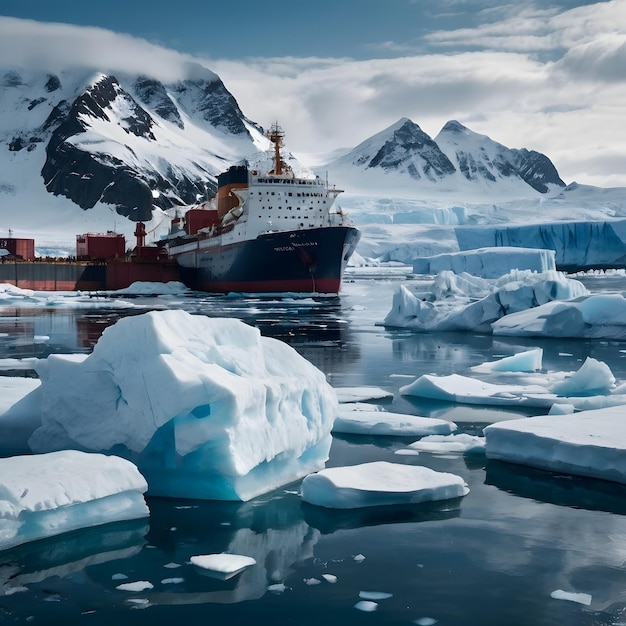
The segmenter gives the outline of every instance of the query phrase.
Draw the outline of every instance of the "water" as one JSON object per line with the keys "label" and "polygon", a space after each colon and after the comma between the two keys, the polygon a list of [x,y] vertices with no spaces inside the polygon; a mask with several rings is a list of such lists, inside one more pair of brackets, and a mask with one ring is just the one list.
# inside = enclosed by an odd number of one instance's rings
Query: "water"
{"label": "water", "polygon": [[[395,455],[413,438],[335,436],[328,466],[379,460],[422,465],[463,476],[471,490],[463,499],[409,507],[386,507],[352,511],[328,511],[300,502],[297,483],[244,504],[150,498],[150,518],[139,522],[110,525],[28,545],[0,554],[0,590],[19,589],[9,595],[0,595],[0,623],[69,624],[166,624],[175,620],[219,624],[409,624],[472,625],[476,624],[589,625],[626,623],[626,486],[505,465],[470,455]],[[0,358],[44,357],[51,352],[89,352],[103,329],[121,316],[153,308],[177,306],[197,314],[238,317],[287,342],[325,372],[333,386],[377,386],[394,393],[394,400],[382,402],[386,409],[454,419],[460,431],[479,435],[485,423],[528,415],[521,411],[447,405],[399,396],[398,388],[422,373],[467,373],[470,366],[537,345],[544,349],[544,368],[574,371],[588,355],[607,362],[618,379],[626,380],[626,344],[608,341],[519,340],[461,333],[423,335],[387,330],[378,325],[390,308],[392,295],[401,278],[367,277],[347,282],[340,298],[246,298],[201,296],[134,299],[132,310],[104,300],[101,308],[4,309],[0,321]],[[225,582],[210,578],[188,562],[192,555],[226,551],[254,556],[258,565]],[[393,594],[377,601],[377,610],[368,613],[355,608],[363,591]],[[591,595],[590,605],[550,597],[557,590]],[[115,589],[121,583],[147,580],[153,587],[137,593]],[[624,277],[607,278],[593,289],[622,290]],[[4,374],[33,375],[26,368]],[[284,584],[278,591],[267,590],[273,584]]]}

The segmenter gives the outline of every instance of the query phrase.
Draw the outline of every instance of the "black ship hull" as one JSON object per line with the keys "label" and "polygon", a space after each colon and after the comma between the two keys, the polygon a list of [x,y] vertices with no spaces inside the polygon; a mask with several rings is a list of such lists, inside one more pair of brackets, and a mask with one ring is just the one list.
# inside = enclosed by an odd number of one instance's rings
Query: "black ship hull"
{"label": "black ship hull", "polygon": [[[265,233],[252,240],[221,245],[217,241],[199,240],[197,249],[173,255],[181,267],[184,282],[194,289],[209,292],[224,293],[233,292],[256,293],[292,292],[307,293],[339,293],[344,269],[360,238],[360,232],[350,225],[281,232]],[[203,243],[210,245],[202,248]]]}

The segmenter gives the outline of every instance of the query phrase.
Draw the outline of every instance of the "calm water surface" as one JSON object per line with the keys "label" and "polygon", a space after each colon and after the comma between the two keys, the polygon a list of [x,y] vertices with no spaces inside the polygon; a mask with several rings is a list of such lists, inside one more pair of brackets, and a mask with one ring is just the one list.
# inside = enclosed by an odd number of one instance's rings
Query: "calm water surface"
{"label": "calm water surface", "polygon": [[[0,623],[81,624],[163,624],[179,619],[214,624],[302,624],[575,625],[626,624],[626,488],[620,485],[553,474],[489,461],[476,455],[395,455],[414,439],[335,436],[328,466],[379,460],[422,465],[463,476],[471,490],[463,499],[410,507],[387,507],[350,511],[329,511],[300,502],[297,483],[244,504],[150,498],[150,518],[136,523],[110,525],[36,543],[0,554],[0,615]],[[0,358],[43,357],[52,352],[89,352],[104,328],[124,315],[141,313],[146,308],[179,307],[200,315],[237,317],[287,342],[326,373],[333,386],[377,386],[395,393],[393,399],[382,403],[388,410],[453,419],[461,431],[479,435],[487,422],[524,416],[529,413],[433,403],[400,396],[397,389],[420,374],[467,374],[470,366],[535,346],[544,348],[544,369],[574,371],[588,355],[607,362],[618,380],[626,380],[626,343],[606,341],[519,340],[462,333],[422,335],[388,330],[379,325],[391,306],[391,297],[401,279],[357,278],[347,282],[340,298],[164,297],[132,300],[133,310],[103,300],[102,308],[6,308],[0,311]],[[254,556],[258,565],[227,581],[212,579],[188,563],[192,555],[226,551]],[[384,592],[392,596],[377,600],[377,610],[367,613],[355,608],[362,592]],[[592,279],[594,291],[626,289],[624,277]],[[591,595],[590,605],[550,597],[555,590]],[[153,587],[139,593],[117,590],[122,582],[149,581]],[[4,375],[32,375],[17,369]]]}

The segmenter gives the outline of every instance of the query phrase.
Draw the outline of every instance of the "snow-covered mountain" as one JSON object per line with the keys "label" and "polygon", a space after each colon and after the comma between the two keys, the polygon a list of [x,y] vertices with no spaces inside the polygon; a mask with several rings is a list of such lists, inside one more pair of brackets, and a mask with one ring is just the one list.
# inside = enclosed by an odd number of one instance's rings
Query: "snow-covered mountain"
{"label": "snow-covered mountain", "polygon": [[91,209],[98,203],[113,206],[118,214],[136,221],[151,219],[154,206],[165,210],[175,205],[188,204],[215,191],[215,177],[228,165],[268,147],[268,143],[259,127],[243,115],[236,101],[216,74],[191,62],[179,81],[166,84],[148,76],[67,71],[59,75],[13,70],[6,71],[0,80],[1,157],[0,193],[19,196],[22,191],[13,181],[26,173],[30,185],[42,185],[51,195],[64,197],[83,209]]}
{"label": "snow-covered mountain", "polygon": [[[67,69],[57,72],[9,67],[0,71],[0,236],[34,237],[39,254],[75,254],[75,234],[113,230],[123,233],[131,245],[136,220],[146,221],[151,242],[168,232],[169,218],[165,210],[213,195],[216,176],[231,164],[257,158],[270,147],[261,127],[243,113],[237,102],[217,75],[191,60],[180,63],[176,74],[168,79],[123,70]],[[510,149],[451,120],[433,140],[414,121],[404,118],[350,150],[337,151],[324,162],[301,155],[299,160],[347,191],[338,200],[364,232],[358,249],[362,255],[392,260],[452,250],[459,244],[449,227],[517,222],[529,223],[568,219],[600,220],[626,216],[626,190],[605,190],[563,183],[548,156],[526,149]],[[395,252],[396,246],[405,246],[404,252]]]}
{"label": "snow-covered mountain", "polygon": [[484,135],[479,135],[456,121],[447,122],[435,139],[430,138],[414,121],[403,118],[391,126],[366,140],[348,152],[324,165],[330,171],[336,170],[348,180],[353,180],[355,171],[366,172],[369,177],[374,176],[379,184],[383,182],[379,174],[401,174],[415,182],[415,190],[444,190],[448,192],[477,192],[527,196],[536,192],[545,193],[553,189],[566,186],[548,157],[535,151],[510,149]]}

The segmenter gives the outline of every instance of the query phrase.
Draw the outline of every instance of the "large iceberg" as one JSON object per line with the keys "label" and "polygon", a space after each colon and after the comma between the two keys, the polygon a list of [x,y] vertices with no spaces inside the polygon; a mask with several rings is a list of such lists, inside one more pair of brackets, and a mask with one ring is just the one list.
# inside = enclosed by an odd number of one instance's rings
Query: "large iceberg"
{"label": "large iceberg", "polygon": [[127,317],[106,329],[90,355],[52,355],[36,364],[42,385],[21,402],[28,407],[38,406],[42,422],[29,439],[31,450],[41,452],[71,448],[116,454],[134,462],[148,481],[150,495],[208,499],[247,500],[323,468],[330,449],[332,425],[338,410],[337,398],[322,372],[282,341],[261,336],[259,330],[235,319],[218,319],[172,310]]}
{"label": "large iceberg", "polygon": [[552,271],[540,273],[514,270],[498,279],[488,280],[466,274],[457,275],[450,271],[442,271],[435,278],[430,293],[417,295],[401,284],[393,299],[392,308],[384,319],[384,326],[408,328],[419,331],[467,331],[491,333],[493,323],[506,315],[525,310],[556,300],[563,300],[588,295],[588,291],[579,281],[568,278],[560,272]]}
{"label": "large iceberg", "polygon": [[80,529],[112,522],[139,519],[150,515],[143,496],[147,488],[146,482],[133,464],[119,457],[68,450],[43,455],[21,456],[0,459],[0,551],[28,542]]}

